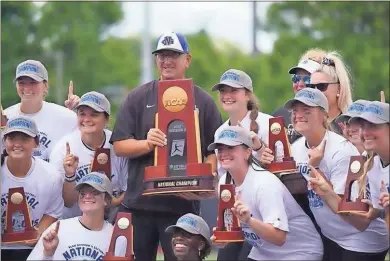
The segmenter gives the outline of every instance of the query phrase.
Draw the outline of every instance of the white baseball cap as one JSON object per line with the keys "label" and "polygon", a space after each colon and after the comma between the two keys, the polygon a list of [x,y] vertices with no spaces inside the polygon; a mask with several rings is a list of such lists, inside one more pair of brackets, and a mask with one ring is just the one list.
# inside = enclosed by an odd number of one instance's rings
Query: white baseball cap
{"label": "white baseball cap", "polygon": [[19,78],[23,76],[29,77],[33,79],[38,82],[47,81],[48,81],[48,74],[47,70],[43,64],[39,61],[33,60],[26,60],[18,65],[16,69],[16,75],[14,81],[14,82]]}
{"label": "white baseball cap", "polygon": [[320,63],[310,59],[304,59],[299,62],[298,65],[295,66],[289,69],[288,73],[291,74],[295,74],[298,69],[302,69],[305,70],[311,74],[320,68]]}
{"label": "white baseball cap", "polygon": [[297,92],[294,98],[287,101],[284,106],[287,109],[292,109],[292,107],[297,101],[302,103],[311,107],[319,107],[323,108],[328,114],[329,108],[329,107],[327,99],[325,95],[320,90],[312,88],[304,88]]}
{"label": "white baseball cap", "polygon": [[185,53],[188,54],[189,52],[189,47],[188,43],[186,39],[182,34],[173,32],[168,32],[163,34],[157,39],[157,43],[156,48],[152,53],[153,54],[163,50],[169,50],[181,53]]}
{"label": "white baseball cap", "polygon": [[373,101],[366,106],[363,113],[362,112],[359,116],[353,117],[349,121],[354,121],[358,119],[362,119],[374,124],[381,124],[390,123],[389,118],[389,104],[387,103],[377,101]]}
{"label": "white baseball cap", "polygon": [[106,97],[102,94],[98,92],[94,91],[93,91],[86,93],[80,98],[80,102],[78,104],[75,108],[76,109],[80,107],[81,106],[87,106],[93,109],[98,112],[106,112],[109,116],[110,114],[110,103]]}
{"label": "white baseball cap", "polygon": [[212,87],[212,91],[215,91],[219,89],[222,85],[226,85],[235,88],[244,88],[252,92],[253,92],[252,80],[249,75],[244,72],[240,70],[234,69],[229,69],[228,71],[224,72],[220,79],[220,82]]}
{"label": "white baseball cap", "polygon": [[31,118],[24,116],[18,116],[8,119],[8,120],[5,128],[3,132],[3,136],[10,133],[15,132],[21,132],[26,134],[34,138],[38,136],[39,132],[36,124],[34,120]]}
{"label": "white baseball cap", "polygon": [[243,144],[251,148],[252,146],[252,140],[251,140],[249,131],[239,126],[226,126],[220,133],[217,137],[214,143],[213,143],[208,146],[208,150],[211,151],[215,150],[219,144],[221,144],[231,146],[237,146]]}
{"label": "white baseball cap", "polygon": [[104,174],[97,172],[90,172],[90,173],[83,177],[75,187],[75,188],[78,192],[82,187],[84,185],[88,185],[92,187],[102,193],[107,192],[112,198],[113,196],[113,187],[112,183],[105,174]]}

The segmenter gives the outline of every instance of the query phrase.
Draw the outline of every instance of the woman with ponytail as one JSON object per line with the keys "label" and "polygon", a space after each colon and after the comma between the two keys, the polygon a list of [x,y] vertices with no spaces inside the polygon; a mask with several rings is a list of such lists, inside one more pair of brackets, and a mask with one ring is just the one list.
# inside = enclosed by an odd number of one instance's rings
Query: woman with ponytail
{"label": "woman with ponytail", "polygon": [[[269,120],[272,116],[259,112],[259,107],[256,96],[254,95],[253,90],[252,81],[249,75],[242,71],[234,69],[231,69],[223,73],[218,84],[214,85],[212,89],[214,91],[219,91],[219,99],[221,107],[228,114],[229,118],[225,123],[218,128],[215,134],[215,139],[218,137],[222,129],[228,126],[233,126],[238,125],[250,131],[253,141],[253,145],[252,149],[255,156],[257,156],[257,152],[263,147],[263,143],[268,144],[268,132]],[[229,260],[243,260],[247,258],[251,247],[248,243],[231,243],[225,248],[220,250],[218,254],[218,260],[228,261]],[[227,172],[221,166],[220,162],[218,160],[218,175],[221,176]]]}
{"label": "woman with ponytail", "polygon": [[[275,175],[263,169],[252,153],[252,139],[248,130],[238,126],[225,126],[219,133],[214,143],[209,145],[208,150],[217,150],[217,156],[222,168],[226,169],[234,181],[236,194],[236,201],[231,212],[240,220],[245,239],[252,247],[248,259],[255,260],[322,260],[323,250],[321,239],[309,217],[304,212],[294,199],[289,191]],[[220,178],[219,184],[225,184],[227,175]],[[211,236],[211,241],[215,243],[215,237]],[[218,246],[223,247],[223,243]]]}
{"label": "woman with ponytail", "polygon": [[328,121],[333,131],[341,135],[343,134],[343,129],[345,126],[336,123],[335,119],[343,113],[346,112],[348,107],[352,104],[351,77],[347,67],[343,61],[341,55],[334,51],[325,53],[325,55],[321,55],[309,58],[321,64],[320,66],[316,71],[311,74],[310,84],[306,84],[306,87],[318,89],[324,93],[328,101],[329,108]]}

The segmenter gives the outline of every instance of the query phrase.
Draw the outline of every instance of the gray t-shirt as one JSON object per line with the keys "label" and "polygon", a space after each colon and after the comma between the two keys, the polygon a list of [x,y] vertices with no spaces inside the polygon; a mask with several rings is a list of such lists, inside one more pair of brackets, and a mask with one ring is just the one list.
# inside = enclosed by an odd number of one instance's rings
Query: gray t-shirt
{"label": "gray t-shirt", "polygon": [[[150,129],[155,127],[155,116],[157,112],[157,101],[158,81],[154,80],[136,88],[130,92],[121,105],[110,141],[112,143],[116,141],[129,139],[144,140],[147,138],[147,133]],[[190,201],[174,196],[142,196],[143,188],[144,171],[146,166],[153,166],[154,156],[154,152],[149,153],[135,158],[130,158],[128,164],[128,180],[127,191],[123,203],[128,208],[133,209],[181,214],[192,212],[199,213],[199,201]],[[199,112],[199,121],[202,156],[205,157],[215,152],[207,152],[207,146],[214,141],[214,133],[222,123],[222,119],[219,111],[211,96],[205,91],[199,87],[194,85],[194,93],[195,105]]]}

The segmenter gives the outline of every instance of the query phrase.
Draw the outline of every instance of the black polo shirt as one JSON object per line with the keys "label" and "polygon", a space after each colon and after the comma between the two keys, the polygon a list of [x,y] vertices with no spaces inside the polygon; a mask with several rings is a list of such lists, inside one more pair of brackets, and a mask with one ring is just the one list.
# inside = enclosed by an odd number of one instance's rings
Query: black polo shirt
{"label": "black polo shirt", "polygon": [[[155,127],[155,115],[157,111],[158,80],[155,80],[138,87],[132,90],[125,99],[120,108],[112,134],[110,141],[112,143],[116,141],[124,140],[128,139],[145,140],[150,129]],[[130,158],[128,164],[128,172],[127,191],[123,203],[127,208],[132,209],[173,213],[181,215],[190,212],[199,214],[199,201],[190,201],[174,196],[165,196],[161,195],[155,196],[142,196],[143,188],[144,171],[145,167],[154,165],[154,151],[149,153],[135,158]],[[213,152],[207,152],[207,146],[214,141],[214,133],[222,123],[222,117],[211,95],[199,87],[194,85],[194,96],[196,108],[199,108],[199,119],[202,157],[206,157]]]}

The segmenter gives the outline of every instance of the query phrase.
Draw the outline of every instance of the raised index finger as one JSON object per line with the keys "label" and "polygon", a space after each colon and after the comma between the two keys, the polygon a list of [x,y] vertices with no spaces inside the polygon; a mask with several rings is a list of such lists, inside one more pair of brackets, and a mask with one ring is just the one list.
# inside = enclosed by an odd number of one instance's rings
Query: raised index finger
{"label": "raised index finger", "polygon": [[60,225],[60,221],[58,220],[56,223],[55,229],[54,230],[56,234],[58,233]]}
{"label": "raised index finger", "polygon": [[69,155],[70,153],[70,146],[68,142],[66,142],[66,155]]}
{"label": "raised index finger", "polygon": [[68,91],[68,100],[73,94],[73,81],[70,81]]}
{"label": "raised index finger", "polygon": [[384,91],[381,91],[380,94],[380,101],[384,103],[385,103],[385,95]]}

